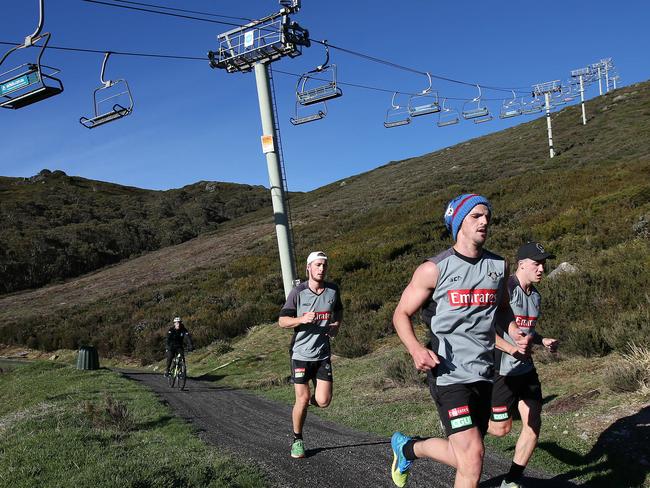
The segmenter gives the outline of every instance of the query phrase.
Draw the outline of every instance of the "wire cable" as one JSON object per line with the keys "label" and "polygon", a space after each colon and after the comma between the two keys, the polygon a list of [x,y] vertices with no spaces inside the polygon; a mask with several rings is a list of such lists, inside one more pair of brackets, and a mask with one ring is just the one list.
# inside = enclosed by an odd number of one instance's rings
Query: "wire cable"
{"label": "wire cable", "polygon": [[[148,53],[124,51],[91,49],[48,45],[47,49],[57,50],[69,52],[76,52],[104,54],[109,51],[113,55],[166,59],[178,60],[207,62],[209,58],[205,57],[174,55],[152,53]],[[419,95],[422,93],[414,93],[357,83],[337,81],[337,84],[372,91],[409,96]],[[274,68],[273,72],[297,78],[301,78],[304,75],[281,70]],[[468,101],[467,97],[463,98],[439,96],[440,99],[444,98],[448,100],[461,101]],[[5,41],[0,41],[0,45],[16,46],[21,43],[13,43]],[[316,81],[328,82],[332,80],[315,77],[309,77]],[[502,98],[482,98],[482,100],[489,101],[502,101]]]}
{"label": "wire cable", "polygon": [[[430,73],[396,63],[339,46],[330,43],[323,40],[310,39],[310,41],[327,46],[345,53],[387,66],[416,74],[425,76],[429,75],[433,78],[452,83],[475,87],[479,86],[483,89],[497,91],[512,92],[513,90],[517,92],[525,91],[527,93],[530,89],[527,87],[499,87],[464,81]],[[148,9],[139,7],[135,7],[97,0],[81,0],[85,2],[157,14],[224,25],[241,28],[245,25],[228,22],[214,20]],[[120,2],[170,10],[186,11],[182,9],[173,9],[168,7],[151,4],[147,4],[124,0],[112,0],[115,2]],[[186,12],[245,20],[250,20],[243,17],[234,17],[187,10]]]}
{"label": "wire cable", "polygon": [[244,17],[230,16],[221,14],[217,14],[190,10],[150,4],[138,2],[127,0],[113,0],[114,2],[118,2],[122,3],[162,9],[173,11],[203,15],[211,17],[217,17],[236,20],[242,20],[246,22],[254,22],[255,19],[252,19]]}

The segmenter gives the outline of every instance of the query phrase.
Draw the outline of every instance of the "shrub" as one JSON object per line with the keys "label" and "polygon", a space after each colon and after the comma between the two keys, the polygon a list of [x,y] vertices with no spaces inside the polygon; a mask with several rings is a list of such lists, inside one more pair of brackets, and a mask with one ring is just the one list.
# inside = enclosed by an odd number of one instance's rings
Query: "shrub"
{"label": "shrub", "polygon": [[127,431],[132,429],[133,425],[133,420],[126,403],[116,400],[108,393],[104,398],[104,405],[98,405],[89,401],[85,401],[82,405],[82,409],[86,417],[96,429],[108,429],[112,428],[121,431]]}
{"label": "shrub", "polygon": [[425,374],[417,370],[410,355],[406,353],[402,353],[391,358],[387,363],[384,370],[384,373],[387,378],[398,384],[406,386],[417,386],[421,385],[427,381]]}

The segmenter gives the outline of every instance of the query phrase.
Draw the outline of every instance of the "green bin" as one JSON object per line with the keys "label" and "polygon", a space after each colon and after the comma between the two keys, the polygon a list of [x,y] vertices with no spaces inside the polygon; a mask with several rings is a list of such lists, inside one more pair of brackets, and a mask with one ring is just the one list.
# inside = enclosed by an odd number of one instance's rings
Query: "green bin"
{"label": "green bin", "polygon": [[99,359],[97,349],[93,346],[82,346],[79,350],[77,361],[77,369],[84,370],[94,370],[99,369]]}

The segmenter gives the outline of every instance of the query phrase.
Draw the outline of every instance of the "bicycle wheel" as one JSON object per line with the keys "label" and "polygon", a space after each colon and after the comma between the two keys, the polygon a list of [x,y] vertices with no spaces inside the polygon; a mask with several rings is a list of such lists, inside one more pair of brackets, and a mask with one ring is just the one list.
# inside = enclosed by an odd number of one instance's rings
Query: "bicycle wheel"
{"label": "bicycle wheel", "polygon": [[174,359],[168,378],[168,383],[171,388],[173,388],[175,384],[177,375],[178,368],[177,359]]}
{"label": "bicycle wheel", "polygon": [[187,371],[186,364],[184,359],[183,358],[180,362],[178,370],[178,386],[179,390],[183,390],[185,386],[187,377]]}

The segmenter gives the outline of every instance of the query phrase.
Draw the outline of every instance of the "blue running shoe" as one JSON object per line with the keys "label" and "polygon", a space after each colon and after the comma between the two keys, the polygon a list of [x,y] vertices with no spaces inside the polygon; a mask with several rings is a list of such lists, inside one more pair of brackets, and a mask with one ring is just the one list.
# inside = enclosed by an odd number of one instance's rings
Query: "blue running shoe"
{"label": "blue running shoe", "polygon": [[394,456],[391,471],[393,483],[400,488],[403,488],[408,480],[410,466],[411,468],[412,461],[407,460],[404,456],[403,452],[403,448],[406,443],[412,439],[412,438],[405,435],[399,432],[395,432],[391,438],[391,445]]}

